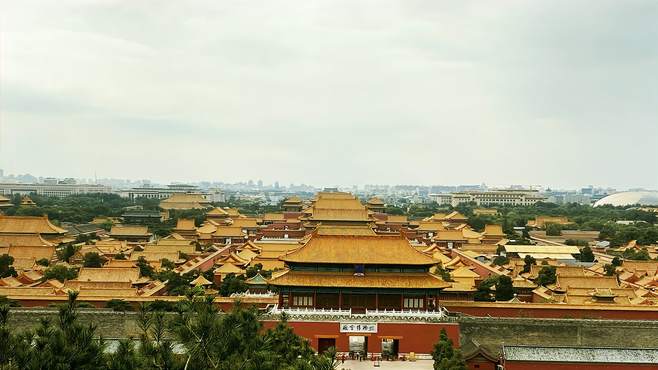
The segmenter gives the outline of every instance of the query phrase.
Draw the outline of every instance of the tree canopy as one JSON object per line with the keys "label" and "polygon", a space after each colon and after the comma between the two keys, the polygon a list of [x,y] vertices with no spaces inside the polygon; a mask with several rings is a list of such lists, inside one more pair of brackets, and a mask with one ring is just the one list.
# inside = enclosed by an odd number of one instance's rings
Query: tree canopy
{"label": "tree canopy", "polygon": [[[309,345],[308,341],[296,335],[288,325],[285,315],[274,328],[263,331],[255,309],[246,309],[237,304],[231,312],[223,314],[212,303],[213,297],[193,296],[176,304],[176,314],[168,314],[152,309],[151,304],[142,305],[137,313],[137,324],[141,332],[138,339],[139,346],[132,340],[120,340],[113,352],[108,351],[107,343],[101,339],[94,324],[82,324],[78,319],[77,293],[71,292],[67,303],[60,307],[58,319],[53,321],[43,320],[37,330],[14,333],[8,326],[10,312],[7,305],[0,306],[0,334],[4,340],[0,342],[0,368],[15,369],[66,369],[149,370],[162,369],[279,370],[327,370],[336,368],[335,352],[330,351],[325,355],[316,355]],[[183,354],[175,351],[174,342],[185,348]],[[117,302],[113,306],[122,306]]]}

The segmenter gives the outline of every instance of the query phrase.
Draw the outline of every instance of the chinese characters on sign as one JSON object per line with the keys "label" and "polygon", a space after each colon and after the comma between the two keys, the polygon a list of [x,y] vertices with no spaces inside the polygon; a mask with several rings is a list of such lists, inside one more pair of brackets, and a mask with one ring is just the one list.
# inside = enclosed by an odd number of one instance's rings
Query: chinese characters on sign
{"label": "chinese characters on sign", "polygon": [[340,333],[377,333],[377,323],[364,323],[344,322],[340,322]]}

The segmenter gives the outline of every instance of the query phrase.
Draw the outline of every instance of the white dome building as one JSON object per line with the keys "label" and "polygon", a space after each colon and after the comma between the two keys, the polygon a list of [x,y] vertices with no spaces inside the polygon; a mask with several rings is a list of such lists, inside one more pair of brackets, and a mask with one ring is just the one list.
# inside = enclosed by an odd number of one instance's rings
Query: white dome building
{"label": "white dome building", "polygon": [[643,205],[658,206],[658,191],[632,191],[630,192],[622,192],[609,195],[595,202],[594,207],[603,205],[622,206],[638,204]]}

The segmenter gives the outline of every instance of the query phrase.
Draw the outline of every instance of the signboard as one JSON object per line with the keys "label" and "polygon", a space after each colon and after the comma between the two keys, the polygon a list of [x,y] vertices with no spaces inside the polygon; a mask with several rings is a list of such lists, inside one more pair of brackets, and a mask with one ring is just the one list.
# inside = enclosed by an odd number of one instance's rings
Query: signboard
{"label": "signboard", "polygon": [[377,323],[371,323],[349,322],[340,322],[340,333],[377,333]]}

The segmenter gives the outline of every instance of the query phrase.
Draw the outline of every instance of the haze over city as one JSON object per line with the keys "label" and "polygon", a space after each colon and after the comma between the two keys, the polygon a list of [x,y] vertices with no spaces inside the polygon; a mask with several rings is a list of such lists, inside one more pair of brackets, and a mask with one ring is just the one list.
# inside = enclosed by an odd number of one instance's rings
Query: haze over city
{"label": "haze over city", "polygon": [[323,186],[375,183],[386,184],[539,184],[573,189],[589,184],[619,188],[658,188],[658,109],[658,40],[657,3],[648,1],[445,2],[423,1],[215,2],[196,2],[193,8],[182,2],[67,1],[23,1],[4,5],[0,17],[0,167],[7,172],[59,177],[152,179],[158,182],[212,180],[232,182],[262,179],[267,183],[305,183]]}

